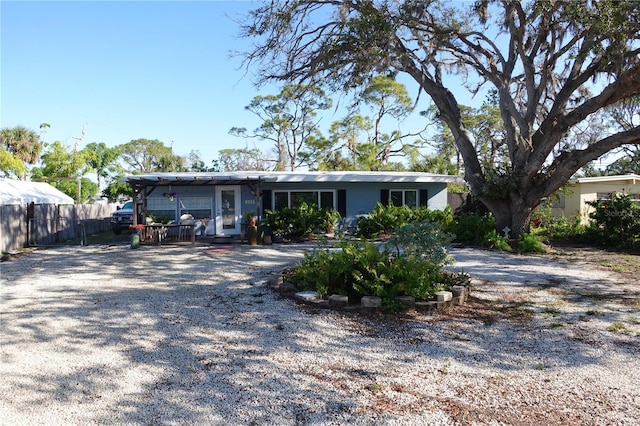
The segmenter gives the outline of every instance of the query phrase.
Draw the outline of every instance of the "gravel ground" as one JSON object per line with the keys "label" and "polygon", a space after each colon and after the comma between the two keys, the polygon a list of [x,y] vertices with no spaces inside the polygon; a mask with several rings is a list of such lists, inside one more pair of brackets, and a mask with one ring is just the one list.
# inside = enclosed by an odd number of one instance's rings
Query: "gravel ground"
{"label": "gravel ground", "polygon": [[410,425],[540,425],[636,425],[640,420],[640,286],[580,262],[559,262],[546,257],[517,256],[467,249],[455,249],[456,268],[472,274],[475,296],[465,305],[439,314],[367,315],[320,310],[272,294],[265,282],[276,273],[301,259],[308,245],[258,247],[238,246],[232,251],[186,246],[143,247],[131,251],[127,245],[98,245],[85,247],[62,247],[36,251],[1,264],[0,323],[0,424],[5,425],[105,424],[160,425],[184,424],[301,425],[367,424]]}

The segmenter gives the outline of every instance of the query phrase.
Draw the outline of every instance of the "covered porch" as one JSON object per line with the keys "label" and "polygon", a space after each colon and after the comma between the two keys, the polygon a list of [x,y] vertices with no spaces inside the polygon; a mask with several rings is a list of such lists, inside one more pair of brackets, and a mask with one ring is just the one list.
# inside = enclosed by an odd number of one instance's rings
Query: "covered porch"
{"label": "covered porch", "polygon": [[260,204],[262,179],[258,173],[222,173],[184,172],[182,173],[157,173],[126,176],[123,180],[132,186],[134,193],[134,226],[141,231],[141,242],[159,244],[172,241],[176,242],[187,241],[193,243],[198,240],[240,239],[244,229],[246,217],[250,215],[260,218],[263,212]]}

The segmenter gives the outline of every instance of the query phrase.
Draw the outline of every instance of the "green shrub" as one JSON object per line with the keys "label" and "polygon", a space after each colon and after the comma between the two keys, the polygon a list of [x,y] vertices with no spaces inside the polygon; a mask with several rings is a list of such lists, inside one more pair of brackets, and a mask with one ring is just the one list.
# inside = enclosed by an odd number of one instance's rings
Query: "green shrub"
{"label": "green shrub", "polygon": [[569,221],[566,217],[562,216],[554,219],[541,225],[538,227],[532,227],[531,233],[535,234],[550,240],[559,241],[573,241],[578,240],[585,234],[585,226],[580,223],[579,217],[576,217],[573,221]]}
{"label": "green shrub", "polygon": [[500,250],[509,250],[510,247],[506,238],[497,232],[496,227],[495,220],[491,214],[482,215],[477,213],[466,213],[458,216],[452,221],[448,227],[448,231],[455,235],[455,241],[468,245],[492,248]]}
{"label": "green shrub", "polygon": [[378,202],[372,212],[358,221],[358,225],[356,231],[356,235],[366,238],[372,238],[381,235],[389,235],[408,223],[428,220],[440,223],[446,227],[454,219],[450,207],[440,210],[431,210],[425,207],[416,208],[412,208],[405,206],[397,206],[391,205],[385,206]]}
{"label": "green shrub", "polygon": [[[294,281],[301,283],[324,296],[332,294],[347,295],[352,303],[358,302],[361,295],[376,295],[381,293],[382,286],[389,283],[386,274],[390,257],[387,251],[381,251],[374,243],[363,240],[357,241],[351,241],[341,240],[338,250],[323,245],[311,253],[306,254],[304,260],[294,273]],[[381,286],[374,291],[362,294],[359,290],[372,288],[377,286]]]}
{"label": "green shrub", "polygon": [[446,246],[451,241],[451,236],[443,231],[439,224],[428,221],[407,225],[391,237],[388,245],[381,247],[373,242],[365,240],[353,241],[341,240],[336,249],[323,245],[311,253],[306,254],[303,262],[294,272],[294,281],[318,292],[323,296],[334,294],[347,295],[351,303],[357,303],[362,296],[370,295],[382,298],[384,306],[391,311],[398,307],[394,299],[399,296],[411,296],[418,300],[430,300],[435,292],[453,285],[464,284],[468,276],[452,274],[442,270],[442,266],[451,260],[446,250]]}
{"label": "green shrub", "polygon": [[308,236],[315,231],[318,226],[319,220],[319,210],[315,204],[308,204],[305,202],[301,202],[291,208],[290,225],[290,237],[295,238],[300,238]]}
{"label": "green shrub", "polygon": [[269,210],[265,210],[265,217],[262,224],[268,227],[272,231],[274,235],[284,237],[290,235],[290,221],[291,211],[287,208],[288,209],[276,210],[275,211]]}
{"label": "green shrub", "polygon": [[579,214],[570,220],[564,216],[554,216],[552,213],[552,203],[549,200],[538,209],[537,209],[532,218],[530,233],[542,237],[547,240],[558,241],[576,241],[581,239],[585,232],[585,227],[581,222],[581,218]]}
{"label": "green shrub", "polygon": [[448,253],[447,248],[451,243],[454,237],[452,234],[445,232],[441,224],[426,219],[420,222],[413,222],[406,225],[397,230],[389,240],[389,245],[395,247],[397,257],[402,256],[413,258],[417,258],[439,267],[452,262],[452,259]]}
{"label": "green shrub", "polygon": [[381,234],[390,234],[399,227],[409,222],[411,214],[410,208],[404,206],[398,207],[391,205],[385,207],[382,203],[377,203],[373,210],[366,216],[361,218],[358,222],[356,231],[356,235],[366,238],[371,238]]}
{"label": "green shrub", "polygon": [[502,251],[510,251],[511,247],[507,239],[504,235],[498,233],[495,228],[489,231],[483,235],[479,246]]}
{"label": "green shrub", "polygon": [[546,253],[546,247],[538,237],[534,235],[526,233],[520,235],[518,242],[518,253]]}
{"label": "green shrub", "polygon": [[287,207],[275,211],[269,210],[265,210],[265,217],[264,224],[272,231],[274,235],[281,236],[288,239],[297,239],[306,237],[313,233],[325,232],[327,228],[336,223],[340,216],[336,210],[332,209],[323,209],[319,210],[315,204],[308,204],[305,202],[300,202],[291,208]]}
{"label": "green shrub", "polygon": [[332,208],[322,208],[318,213],[318,224],[320,227],[319,232],[333,232],[337,224],[341,217],[338,211]]}
{"label": "green shrub", "polygon": [[413,210],[413,215],[412,220],[416,222],[420,222],[426,220],[438,223],[445,229],[453,222],[453,213],[451,208],[448,204],[448,206],[441,210],[437,209],[433,210],[423,207]]}
{"label": "green shrub", "polygon": [[612,200],[604,202],[588,202],[596,210],[589,215],[593,221],[586,233],[595,237],[606,246],[631,248],[640,246],[640,204],[632,199],[630,194],[613,194]]}

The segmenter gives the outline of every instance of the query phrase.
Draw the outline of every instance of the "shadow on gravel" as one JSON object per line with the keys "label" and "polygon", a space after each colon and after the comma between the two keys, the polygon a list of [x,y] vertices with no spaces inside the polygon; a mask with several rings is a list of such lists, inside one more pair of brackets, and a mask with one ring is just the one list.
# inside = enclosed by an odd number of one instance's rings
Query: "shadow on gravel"
{"label": "shadow on gravel", "polygon": [[[242,246],[223,256],[202,256],[197,250],[185,256],[185,247],[144,247],[134,251],[122,246],[42,250],[3,267],[3,296],[0,304],[3,389],[5,395],[14,395],[13,406],[26,412],[62,404],[68,411],[80,411],[79,422],[169,424],[179,423],[292,424],[334,419],[358,420],[358,397],[383,378],[393,378],[397,371],[415,368],[417,380],[437,380],[443,374],[439,366],[447,359],[475,367],[481,375],[484,368],[496,368],[509,372],[535,368],[527,361],[538,356],[548,366],[599,364],[588,343],[561,329],[533,330],[530,322],[499,321],[496,325],[479,327],[472,313],[418,318],[410,316],[354,315],[310,309],[272,293],[265,284],[271,272],[279,271],[301,259],[300,252]],[[636,356],[638,347],[619,341],[615,349]],[[25,357],[37,358],[42,368],[25,370]],[[496,278],[504,272],[486,270]],[[515,351],[527,351],[521,360]]]}

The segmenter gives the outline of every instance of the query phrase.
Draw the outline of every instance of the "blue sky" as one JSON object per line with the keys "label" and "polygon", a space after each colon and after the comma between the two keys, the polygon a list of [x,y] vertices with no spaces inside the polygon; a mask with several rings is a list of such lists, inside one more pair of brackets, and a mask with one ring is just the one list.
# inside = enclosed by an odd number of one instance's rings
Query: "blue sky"
{"label": "blue sky", "polygon": [[[260,123],[258,118],[244,109],[254,96],[278,93],[278,87],[254,88],[251,74],[245,74],[239,58],[230,58],[229,51],[246,50],[251,42],[238,38],[239,28],[234,20],[242,18],[255,4],[248,1],[138,1],[113,1],[107,2],[85,1],[56,2],[2,1],[0,5],[1,21],[1,127],[25,126],[37,131],[43,121],[51,125],[43,139],[49,143],[58,140],[72,147],[85,126],[85,137],[80,147],[91,142],[104,142],[110,147],[140,138],[156,139],[173,146],[175,154],[186,155],[192,150],[198,150],[208,166],[221,148],[243,148],[248,141],[227,134],[231,127],[256,128]],[[343,116],[324,117],[326,126]],[[270,149],[269,142],[256,142],[259,149]],[[430,101],[424,95],[421,108],[425,109]],[[413,128],[403,126],[404,130],[419,130],[416,123]]]}
{"label": "blue sky", "polygon": [[48,142],[59,140],[72,146],[85,125],[85,143],[104,142],[111,147],[138,138],[158,139],[168,145],[173,142],[174,153],[185,156],[191,150],[199,150],[208,164],[221,148],[244,147],[245,141],[226,134],[232,126],[254,127],[257,119],[243,109],[258,92],[251,80],[240,68],[240,58],[229,58],[229,51],[243,48],[246,41],[238,40],[238,25],[232,21],[250,9],[251,2],[2,2],[2,66],[1,127],[22,125],[38,131],[41,122],[51,124],[44,138]]}

